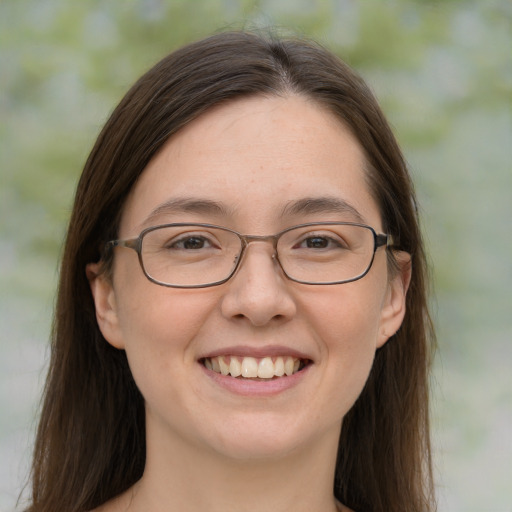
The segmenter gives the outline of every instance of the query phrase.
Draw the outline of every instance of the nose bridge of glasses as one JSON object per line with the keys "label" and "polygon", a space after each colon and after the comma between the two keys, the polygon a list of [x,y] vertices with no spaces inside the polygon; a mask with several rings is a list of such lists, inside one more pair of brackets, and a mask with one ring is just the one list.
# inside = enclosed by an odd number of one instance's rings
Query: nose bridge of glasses
{"label": "nose bridge of glasses", "polygon": [[245,249],[250,243],[264,242],[262,243],[268,242],[272,244],[273,250],[273,255],[275,255],[277,248],[277,244],[279,236],[277,235],[241,235],[242,242]]}
{"label": "nose bridge of glasses", "polygon": [[257,243],[269,244],[270,243],[272,247],[272,252],[271,256],[272,260],[276,260],[279,261],[277,255],[277,245],[279,237],[278,235],[239,235],[242,245],[240,256],[239,258],[240,260],[245,259],[246,255],[246,251],[249,245]]}

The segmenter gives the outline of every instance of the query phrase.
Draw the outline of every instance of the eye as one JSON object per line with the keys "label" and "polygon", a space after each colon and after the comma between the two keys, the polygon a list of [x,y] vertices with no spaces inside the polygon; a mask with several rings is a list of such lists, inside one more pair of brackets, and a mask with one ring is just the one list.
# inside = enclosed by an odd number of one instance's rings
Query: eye
{"label": "eye", "polygon": [[304,236],[294,245],[293,249],[306,249],[325,250],[334,249],[345,248],[346,246],[340,238],[336,236],[320,235],[315,234],[315,235]]}
{"label": "eye", "polygon": [[317,237],[310,237],[305,240],[304,241],[306,247],[308,248],[323,249],[328,247],[330,242],[330,240],[325,237],[321,237],[315,236]]}
{"label": "eye", "polygon": [[214,247],[213,242],[206,237],[198,235],[184,235],[178,239],[170,240],[165,246],[170,249],[185,250],[195,250],[208,249]]}

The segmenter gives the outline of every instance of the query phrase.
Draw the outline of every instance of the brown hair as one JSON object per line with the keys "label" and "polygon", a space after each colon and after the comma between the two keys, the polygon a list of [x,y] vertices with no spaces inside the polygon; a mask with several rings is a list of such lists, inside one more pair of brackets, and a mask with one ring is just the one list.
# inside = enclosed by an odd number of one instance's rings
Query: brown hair
{"label": "brown hair", "polygon": [[166,141],[182,127],[215,105],[241,96],[301,94],[326,107],[353,131],[366,153],[368,179],[383,218],[383,229],[399,241],[399,249],[412,254],[412,279],[407,298],[407,312],[401,329],[377,352],[371,375],[362,393],[344,420],[339,445],[334,492],[338,499],[356,511],[426,512],[434,509],[428,411],[428,373],[433,334],[427,308],[426,265],[410,178],[398,145],[374,97],[361,78],[336,57],[318,45],[301,40],[276,38],[236,32],[219,34],[187,46],[167,56],[136,82],[107,121],[86,163],[77,191],[63,256],[52,338],[52,354],[37,437],[32,472],[32,504],[27,510],[33,512],[53,511],[82,512],[96,507],[130,487],[142,476],[145,462],[144,403],[129,370],[124,351],[115,350],[103,337],[96,322],[94,305],[85,272],[86,264],[100,260],[103,243],[117,237],[117,227],[125,200],[144,168]]}

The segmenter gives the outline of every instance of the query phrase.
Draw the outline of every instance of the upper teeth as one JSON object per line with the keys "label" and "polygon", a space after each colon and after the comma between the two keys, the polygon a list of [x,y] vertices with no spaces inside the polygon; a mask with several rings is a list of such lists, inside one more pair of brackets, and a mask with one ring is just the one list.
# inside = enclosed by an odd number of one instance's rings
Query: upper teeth
{"label": "upper teeth", "polygon": [[275,376],[280,377],[284,375],[290,376],[299,370],[300,366],[300,359],[288,356],[280,356],[275,358],[267,357],[259,359],[252,357],[248,357],[238,358],[234,356],[218,356],[204,359],[204,364],[207,368],[223,375],[231,375],[232,377],[257,378],[269,379]]}

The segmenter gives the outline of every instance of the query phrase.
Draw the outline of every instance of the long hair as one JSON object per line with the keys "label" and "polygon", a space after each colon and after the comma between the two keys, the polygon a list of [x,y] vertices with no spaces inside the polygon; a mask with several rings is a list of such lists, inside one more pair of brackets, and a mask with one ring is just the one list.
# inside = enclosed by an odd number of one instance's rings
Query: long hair
{"label": "long hair", "polygon": [[376,354],[373,368],[364,390],[343,421],[333,492],[340,501],[357,511],[424,512],[434,510],[431,455],[429,435],[428,373],[434,337],[427,309],[427,271],[411,181],[399,147],[375,99],[363,80],[338,58],[314,43],[293,39],[282,39],[241,32],[218,34],[177,50],[144,74],[127,93],[104,126],[85,165],[78,187],[64,248],[52,335],[51,358],[37,434],[32,471],[32,500],[28,512],[83,512],[96,507],[131,487],[143,474],[145,459],[144,403],[130,372],[125,353],[107,344],[97,325],[93,301],[85,271],[86,264],[101,260],[101,248],[107,240],[115,239],[124,202],[144,168],[172,135],[213,106],[243,96],[300,94],[326,108],[351,130],[365,151],[367,182],[379,207],[384,230],[400,242],[398,248],[412,255],[412,277],[407,299],[407,311],[402,327]]}

